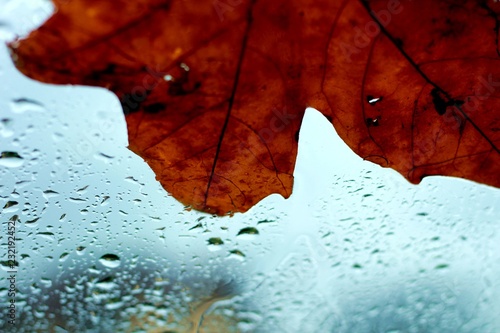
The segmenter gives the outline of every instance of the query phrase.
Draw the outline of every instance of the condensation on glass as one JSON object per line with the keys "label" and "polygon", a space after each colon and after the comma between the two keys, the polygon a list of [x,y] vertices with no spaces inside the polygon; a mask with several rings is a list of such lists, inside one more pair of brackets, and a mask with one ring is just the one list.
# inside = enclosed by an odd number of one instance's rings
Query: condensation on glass
{"label": "condensation on glass", "polygon": [[[346,147],[319,113],[308,109],[301,133],[294,192],[289,201],[273,195],[245,214],[223,219],[187,210],[165,193],[143,161],[127,149],[126,126],[116,97],[102,89],[44,85],[25,78],[14,69],[5,46],[1,46],[0,55],[0,135],[0,205],[1,211],[0,332],[206,332],[379,332],[500,333],[500,190],[457,179],[436,177],[426,178],[420,186],[412,186],[396,173],[361,160]],[[0,37],[4,42],[29,31],[51,14],[49,1],[0,1]],[[7,259],[9,222],[16,225],[16,264],[11,268]],[[10,272],[15,271],[15,326],[8,323]]]}

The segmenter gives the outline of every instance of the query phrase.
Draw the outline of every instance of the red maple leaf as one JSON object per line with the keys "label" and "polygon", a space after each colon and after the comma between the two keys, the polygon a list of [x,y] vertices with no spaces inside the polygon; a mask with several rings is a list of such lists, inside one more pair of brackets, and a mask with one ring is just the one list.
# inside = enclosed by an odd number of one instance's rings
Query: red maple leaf
{"label": "red maple leaf", "polygon": [[272,192],[287,197],[291,194],[299,128],[306,107],[315,107],[327,117],[347,144],[363,158],[398,171],[414,184],[427,175],[451,175],[499,187],[500,96],[499,3],[494,1],[372,0],[341,1],[313,0],[262,1],[252,0],[178,1],[174,0],[77,0],[67,1],[57,0],[57,12],[41,27],[26,38],[11,44],[17,67],[28,76],[44,82],[103,86],[115,92],[122,102],[128,127],[130,149],[142,156],[155,172],[159,181],[178,200],[196,209],[220,215],[245,211]]}

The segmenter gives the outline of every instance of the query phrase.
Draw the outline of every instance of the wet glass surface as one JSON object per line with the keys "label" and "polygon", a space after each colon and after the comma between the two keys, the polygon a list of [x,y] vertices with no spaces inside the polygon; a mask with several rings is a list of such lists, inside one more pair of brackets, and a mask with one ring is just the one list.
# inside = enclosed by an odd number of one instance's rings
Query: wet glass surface
{"label": "wet glass surface", "polygon": [[[410,184],[394,171],[378,167],[355,156],[317,111],[308,110],[301,130],[294,193],[288,201],[271,195],[247,213],[225,219],[187,210],[163,190],[146,164],[127,149],[126,125],[117,97],[101,88],[44,85],[26,78],[14,69],[5,46],[0,46],[0,202],[1,213],[0,331],[5,332],[433,332],[462,332],[495,333],[500,332],[500,190],[459,179],[439,177],[426,178],[418,187]],[[0,1],[0,40],[6,41],[29,32],[51,14],[50,1]],[[8,248],[14,246],[18,254],[13,268],[8,262]],[[15,325],[9,323],[10,299],[15,299]],[[8,234],[10,225],[15,225],[16,244],[9,244]],[[8,296],[14,274],[16,296]]]}

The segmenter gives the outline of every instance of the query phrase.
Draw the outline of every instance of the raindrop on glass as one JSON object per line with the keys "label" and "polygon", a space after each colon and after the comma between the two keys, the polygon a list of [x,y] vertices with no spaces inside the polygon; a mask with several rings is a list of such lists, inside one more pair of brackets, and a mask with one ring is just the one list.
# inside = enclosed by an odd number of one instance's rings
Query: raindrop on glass
{"label": "raindrop on glass", "polygon": [[120,259],[117,255],[111,254],[104,254],[99,260],[99,261],[102,265],[110,268],[114,268],[119,266],[120,264]]}

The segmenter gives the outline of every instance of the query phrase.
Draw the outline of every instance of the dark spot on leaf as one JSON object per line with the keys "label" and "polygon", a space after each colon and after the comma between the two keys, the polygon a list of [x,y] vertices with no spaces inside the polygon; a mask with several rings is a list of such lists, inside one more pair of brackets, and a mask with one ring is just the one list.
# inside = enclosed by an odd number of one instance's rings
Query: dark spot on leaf
{"label": "dark spot on leaf", "polygon": [[292,65],[291,64],[288,68],[287,75],[289,78],[294,79],[298,79],[301,77],[302,73],[302,66]]}
{"label": "dark spot on leaf", "polygon": [[380,124],[380,117],[375,117],[377,118],[366,118],[366,123],[367,127],[378,127]]}
{"label": "dark spot on leaf", "polygon": [[447,101],[445,99],[442,92],[437,88],[435,88],[431,91],[431,95],[433,99],[433,103],[436,111],[439,115],[444,115],[446,112],[448,107],[452,106],[458,109],[462,108],[461,107],[464,103],[464,101],[460,100],[451,99]]}
{"label": "dark spot on leaf", "polygon": [[122,106],[124,114],[126,115],[131,113],[136,112],[141,108],[141,103],[147,98],[147,94],[143,95],[131,94],[126,94],[121,98],[120,102]]}
{"label": "dark spot on leaf", "polygon": [[325,116],[327,120],[331,123],[332,123],[332,119],[333,120],[331,116],[327,115]]}
{"label": "dark spot on leaf", "polygon": [[165,110],[166,106],[164,103],[156,103],[152,104],[144,106],[144,111],[147,113],[157,113],[161,111]]}
{"label": "dark spot on leaf", "polygon": [[454,106],[459,109],[465,104],[465,102],[461,100],[452,100],[452,104],[451,102],[450,105]]}
{"label": "dark spot on leaf", "polygon": [[445,101],[441,95],[440,91],[436,88],[435,88],[431,91],[431,95],[433,99],[433,103],[436,111],[439,115],[443,115],[446,113],[446,109],[449,103]]}
{"label": "dark spot on leaf", "polygon": [[111,75],[115,74],[116,66],[116,64],[112,63],[111,63],[105,68],[101,70],[96,70],[90,73],[88,76],[89,79],[95,81],[99,81],[103,75]]}
{"label": "dark spot on leaf", "polygon": [[297,130],[294,137],[296,142],[299,142],[299,134],[300,130]]}
{"label": "dark spot on leaf", "polygon": [[168,94],[174,96],[179,96],[184,95],[186,94],[183,87],[182,88],[182,83],[172,82],[169,87],[168,90]]}
{"label": "dark spot on leaf", "polygon": [[172,78],[169,82],[169,86],[167,91],[169,95],[174,96],[182,96],[187,95],[192,93],[201,87],[201,81],[196,81],[190,78],[191,70],[188,65],[184,63],[180,63],[176,69],[175,74],[172,74]]}
{"label": "dark spot on leaf", "polygon": [[116,64],[112,63],[110,63],[102,72],[102,74],[114,74],[116,69]]}
{"label": "dark spot on leaf", "polygon": [[182,81],[172,81],[170,85],[169,84],[168,93],[172,96],[181,96],[189,94],[193,92],[201,87],[201,82],[196,82],[191,88],[187,83],[187,79],[186,81],[180,80]]}

